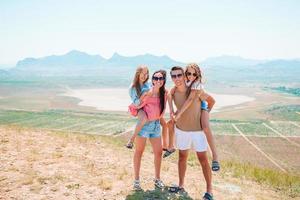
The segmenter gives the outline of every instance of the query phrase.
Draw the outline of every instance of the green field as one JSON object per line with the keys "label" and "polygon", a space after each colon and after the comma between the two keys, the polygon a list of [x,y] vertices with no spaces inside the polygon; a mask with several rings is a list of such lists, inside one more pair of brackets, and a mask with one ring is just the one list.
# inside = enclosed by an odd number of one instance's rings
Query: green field
{"label": "green field", "polygon": [[94,113],[75,112],[65,111],[58,111],[58,110],[39,112],[29,111],[7,110],[0,110],[0,124],[5,125],[18,125],[24,127],[29,127],[42,129],[55,130],[61,130],[65,131],[92,134],[117,134],[125,131],[130,128],[134,125],[136,120],[132,118],[128,115],[122,114]]}
{"label": "green field", "polygon": [[[12,110],[0,110],[0,125],[18,125],[24,127],[28,127],[53,130],[58,130],[91,134],[117,134],[125,131],[135,125],[137,119],[131,118],[128,114],[102,113],[83,112],[77,111],[49,110],[41,112],[34,111]],[[279,136],[274,130],[285,136],[300,136],[300,125],[298,121],[247,121],[225,120],[215,120],[211,120],[211,127],[214,135],[241,135],[233,126],[234,125],[244,134],[247,136],[263,136],[261,137],[270,136]],[[268,125],[271,129],[267,127]]]}

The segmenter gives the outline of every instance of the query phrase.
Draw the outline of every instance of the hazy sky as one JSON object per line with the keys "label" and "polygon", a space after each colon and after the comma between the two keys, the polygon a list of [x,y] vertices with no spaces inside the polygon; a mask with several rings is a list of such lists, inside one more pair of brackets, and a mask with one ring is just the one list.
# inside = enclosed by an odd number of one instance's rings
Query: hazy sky
{"label": "hazy sky", "polygon": [[300,0],[213,0],[207,1],[193,0],[154,0],[148,1],[136,0],[118,1],[84,0],[80,1],[72,0],[0,0],[0,64],[15,64],[18,60],[28,57],[40,57],[54,54],[59,55],[75,49],[92,54],[100,54],[108,59],[114,52],[127,56],[149,53],[157,55],[167,55],[174,59],[187,62],[200,61],[208,57],[223,55],[237,55],[248,58],[266,59],[281,58],[300,58]]}

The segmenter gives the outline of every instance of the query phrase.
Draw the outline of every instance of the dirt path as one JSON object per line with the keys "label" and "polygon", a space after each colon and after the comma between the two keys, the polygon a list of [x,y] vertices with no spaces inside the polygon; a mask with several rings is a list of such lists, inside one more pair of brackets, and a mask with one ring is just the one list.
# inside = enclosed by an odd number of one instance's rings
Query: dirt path
{"label": "dirt path", "polygon": [[[124,148],[122,144],[118,142],[117,138],[100,137],[75,134],[57,133],[18,128],[0,127],[0,150],[1,154],[0,163],[0,199],[110,199],[125,199],[133,194],[132,187],[133,174],[132,163],[133,152]],[[215,199],[219,200],[222,199],[228,200],[235,199],[261,199],[270,200],[282,198],[281,194],[269,188],[250,181],[234,178],[229,174],[223,174],[219,173],[213,175],[214,191]],[[199,165],[194,166],[188,166],[186,178],[186,189],[192,199],[200,199],[205,189],[205,183]],[[149,148],[143,156],[141,175],[142,186],[144,190],[153,190],[153,156]],[[163,160],[162,171],[162,180],[168,185],[172,184],[177,182],[177,166],[174,158]]]}

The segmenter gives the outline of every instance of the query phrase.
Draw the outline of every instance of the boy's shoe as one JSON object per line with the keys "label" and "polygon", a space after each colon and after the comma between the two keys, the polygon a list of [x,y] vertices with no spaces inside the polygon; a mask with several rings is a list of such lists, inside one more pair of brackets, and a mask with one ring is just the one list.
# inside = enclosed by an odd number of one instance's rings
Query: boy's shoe
{"label": "boy's shoe", "polygon": [[211,194],[207,192],[206,192],[203,197],[203,200],[213,200],[214,199],[212,194]]}

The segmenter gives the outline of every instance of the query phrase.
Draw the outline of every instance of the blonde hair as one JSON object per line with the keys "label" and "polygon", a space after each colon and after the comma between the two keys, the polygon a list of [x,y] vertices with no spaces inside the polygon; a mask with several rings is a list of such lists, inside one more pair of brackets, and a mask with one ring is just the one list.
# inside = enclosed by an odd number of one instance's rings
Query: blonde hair
{"label": "blonde hair", "polygon": [[139,98],[141,95],[141,86],[139,82],[139,78],[141,73],[142,73],[143,69],[147,69],[148,76],[146,80],[143,83],[143,84],[147,82],[149,78],[149,70],[147,66],[145,65],[139,65],[136,70],[133,81],[132,86],[132,88],[135,88],[138,96]]}
{"label": "blonde hair", "polygon": [[201,84],[202,82],[202,74],[199,66],[197,66],[199,65],[195,63],[191,63],[187,65],[185,71],[185,76],[188,81],[187,74],[189,68],[195,69],[194,70],[196,74],[196,79],[191,83],[189,85],[187,89],[186,96],[188,97],[191,91],[191,88],[194,82],[199,81]]}

